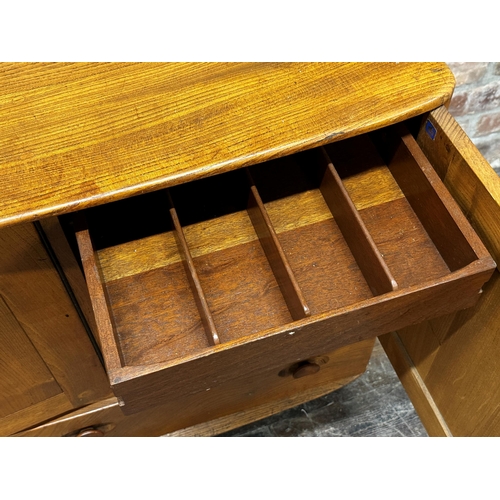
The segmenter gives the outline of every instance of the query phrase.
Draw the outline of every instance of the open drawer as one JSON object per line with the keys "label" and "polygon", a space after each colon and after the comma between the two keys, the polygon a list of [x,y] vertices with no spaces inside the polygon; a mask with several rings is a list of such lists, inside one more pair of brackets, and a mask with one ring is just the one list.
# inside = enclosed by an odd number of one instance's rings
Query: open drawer
{"label": "open drawer", "polygon": [[363,135],[265,163],[88,210],[75,216],[76,235],[111,386],[127,414],[173,400],[196,406],[198,398],[224,398],[224,387],[257,379],[290,376],[296,368],[315,371],[322,363],[309,362],[326,353],[412,324],[473,305],[496,265],[404,125],[400,124],[371,135]]}

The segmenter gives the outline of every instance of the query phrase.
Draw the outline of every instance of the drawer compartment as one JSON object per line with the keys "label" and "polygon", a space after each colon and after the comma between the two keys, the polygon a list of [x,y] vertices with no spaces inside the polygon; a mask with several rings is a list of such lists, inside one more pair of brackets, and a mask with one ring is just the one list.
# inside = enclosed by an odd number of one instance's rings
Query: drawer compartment
{"label": "drawer compartment", "polygon": [[482,286],[495,268],[495,264],[403,124],[370,136],[364,135],[243,169],[181,185],[162,191],[91,209],[75,216],[76,236],[111,384],[126,413],[133,413],[154,405],[197,395],[216,389],[223,402],[225,386],[266,374],[278,377],[287,367],[329,351],[474,304]]}

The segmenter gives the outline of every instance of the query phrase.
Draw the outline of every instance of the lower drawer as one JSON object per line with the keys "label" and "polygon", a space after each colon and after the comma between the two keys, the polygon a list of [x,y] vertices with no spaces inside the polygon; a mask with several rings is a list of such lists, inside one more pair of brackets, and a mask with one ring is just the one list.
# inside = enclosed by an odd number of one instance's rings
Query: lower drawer
{"label": "lower drawer", "polygon": [[[22,436],[156,436],[172,433],[184,436],[203,436],[219,434],[271,415],[329,393],[341,387],[363,373],[373,350],[374,340],[370,339],[322,355],[301,364],[295,363],[286,367],[282,373],[263,373],[250,380],[234,381],[222,388],[174,401],[127,416],[123,414],[116,398],[111,398],[71,413],[53,421],[18,434]],[[317,363],[318,371],[310,367]]]}
{"label": "lower drawer", "polygon": [[496,265],[403,124],[369,136],[359,136],[318,149],[176,187],[89,210],[75,218],[76,234],[110,382],[126,415],[162,404],[205,411],[207,394],[214,394],[214,401],[239,399],[231,391],[245,389],[249,394],[283,374],[329,352],[402,327],[473,305]]}

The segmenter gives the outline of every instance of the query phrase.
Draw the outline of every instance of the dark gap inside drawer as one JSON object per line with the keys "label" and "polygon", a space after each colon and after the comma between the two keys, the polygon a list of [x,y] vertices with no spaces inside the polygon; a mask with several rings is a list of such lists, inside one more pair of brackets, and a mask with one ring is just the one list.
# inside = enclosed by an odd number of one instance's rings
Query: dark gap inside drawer
{"label": "dark gap inside drawer", "polygon": [[371,291],[327,205],[319,188],[324,171],[317,160],[317,150],[279,159],[251,168],[251,172],[283,249],[303,293],[312,315],[350,305],[373,296]]}
{"label": "dark gap inside drawer", "polygon": [[413,210],[374,144],[367,135],[363,135],[328,145],[326,149],[361,217],[400,288],[404,288],[444,276],[450,272],[449,268],[419,219]]}
{"label": "dark gap inside drawer", "polygon": [[[168,207],[165,191],[158,191],[121,200],[91,208],[85,210],[85,216],[92,233],[93,246],[96,250],[119,245],[130,241],[137,240],[172,230],[172,224],[165,212]],[[75,236],[74,213],[60,215],[58,218],[65,235],[78,263],[81,265],[78,248]]]}
{"label": "dark gap inside drawer", "polygon": [[172,225],[168,215],[168,206],[166,192],[163,190],[129,198],[88,209],[84,212],[91,230],[95,249],[99,250],[103,248],[119,245],[130,241],[137,240],[172,230]]}
{"label": "dark gap inside drawer", "polygon": [[222,343],[270,328],[290,323],[293,321],[285,301],[251,221],[247,211],[249,184],[244,171],[240,170],[171,188],[171,193],[187,242],[192,254],[195,267],[217,330]]}

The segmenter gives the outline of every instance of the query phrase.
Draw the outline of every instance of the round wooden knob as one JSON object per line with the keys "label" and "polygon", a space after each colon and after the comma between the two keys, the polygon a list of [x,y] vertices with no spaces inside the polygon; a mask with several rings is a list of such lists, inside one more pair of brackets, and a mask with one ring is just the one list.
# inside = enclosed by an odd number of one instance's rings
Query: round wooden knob
{"label": "round wooden knob", "polygon": [[320,365],[317,364],[312,362],[307,361],[303,363],[302,363],[292,372],[293,378],[300,378],[306,376],[312,375],[316,373],[320,370]]}
{"label": "round wooden knob", "polygon": [[89,427],[91,428],[87,428],[80,430],[76,437],[103,437],[104,433],[100,430],[95,428]]}

